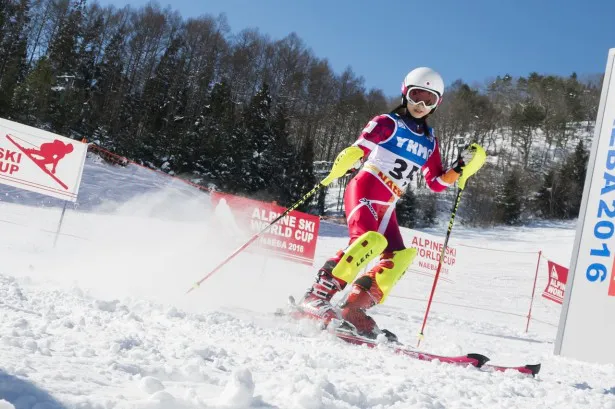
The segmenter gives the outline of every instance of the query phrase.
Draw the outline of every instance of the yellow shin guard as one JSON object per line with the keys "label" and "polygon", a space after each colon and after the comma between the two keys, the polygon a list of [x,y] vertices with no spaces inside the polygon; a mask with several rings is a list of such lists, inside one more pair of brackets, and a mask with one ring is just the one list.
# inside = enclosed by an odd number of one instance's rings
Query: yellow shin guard
{"label": "yellow shin guard", "polygon": [[369,262],[382,253],[388,244],[386,238],[380,233],[373,231],[368,231],[355,240],[349,247],[344,250],[344,255],[340,261],[332,271],[333,276],[338,278],[348,283],[352,282],[360,270],[367,266]]}
{"label": "yellow shin guard", "polygon": [[383,295],[379,303],[383,303],[394,286],[403,275],[414,259],[417,255],[417,251],[414,247],[393,252],[393,258],[387,259],[393,262],[392,268],[387,268],[386,265],[381,265],[382,272],[375,275],[376,281],[380,290],[382,291]]}

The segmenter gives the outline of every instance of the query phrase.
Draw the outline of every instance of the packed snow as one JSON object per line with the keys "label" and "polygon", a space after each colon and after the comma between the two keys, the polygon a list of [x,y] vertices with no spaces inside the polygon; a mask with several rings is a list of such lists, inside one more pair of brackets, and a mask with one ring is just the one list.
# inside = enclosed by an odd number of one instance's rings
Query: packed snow
{"label": "packed snow", "polygon": [[[277,309],[285,309],[288,295],[300,296],[311,283],[318,265],[346,243],[346,227],[322,221],[314,267],[296,264],[253,252],[244,252],[189,295],[185,292],[244,241],[227,211],[211,207],[209,195],[171,178],[134,166],[116,167],[89,156],[77,206],[69,204],[54,248],[63,202],[5,187],[0,191],[2,267],[0,271],[0,409],[222,408],[339,409],[362,408],[586,408],[615,409],[615,365],[587,363],[552,355],[561,306],[539,296],[546,285],[545,257],[541,261],[529,332],[525,331],[538,253],[567,267],[575,234],[575,222],[545,223],[527,227],[478,229],[455,225],[451,244],[457,248],[458,265],[451,280],[439,283],[421,349],[448,356],[475,352],[489,356],[494,364],[517,365],[542,362],[542,371],[535,379],[515,372],[495,373],[434,362],[424,362],[393,354],[385,345],[374,349],[349,345],[309,323],[274,314]],[[385,304],[374,308],[374,319],[409,345],[416,345],[432,278],[409,271]],[[428,233],[442,237],[446,227],[428,229]]]}

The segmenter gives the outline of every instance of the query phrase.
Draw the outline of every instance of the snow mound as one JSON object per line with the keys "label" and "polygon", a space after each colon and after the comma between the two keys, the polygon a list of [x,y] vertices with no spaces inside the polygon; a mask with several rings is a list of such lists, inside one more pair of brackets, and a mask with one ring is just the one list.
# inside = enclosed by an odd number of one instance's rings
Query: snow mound
{"label": "snow mound", "polygon": [[146,376],[142,378],[139,385],[140,389],[146,393],[151,394],[164,390],[165,388],[161,381],[154,377],[150,376]]}
{"label": "snow mound", "polygon": [[224,390],[223,391],[218,400],[218,404],[225,407],[248,407],[252,404],[254,397],[253,395],[255,387],[252,376],[252,374],[246,367],[233,371]]}

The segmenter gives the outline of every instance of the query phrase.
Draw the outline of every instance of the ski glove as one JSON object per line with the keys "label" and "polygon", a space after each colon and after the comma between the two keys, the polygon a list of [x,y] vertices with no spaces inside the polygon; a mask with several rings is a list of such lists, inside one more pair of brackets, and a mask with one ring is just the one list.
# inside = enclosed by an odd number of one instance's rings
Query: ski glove
{"label": "ski glove", "polygon": [[463,173],[463,170],[467,164],[468,164],[473,160],[477,150],[471,150],[470,145],[463,150],[459,154],[457,160],[453,164],[453,169],[456,173],[461,174]]}

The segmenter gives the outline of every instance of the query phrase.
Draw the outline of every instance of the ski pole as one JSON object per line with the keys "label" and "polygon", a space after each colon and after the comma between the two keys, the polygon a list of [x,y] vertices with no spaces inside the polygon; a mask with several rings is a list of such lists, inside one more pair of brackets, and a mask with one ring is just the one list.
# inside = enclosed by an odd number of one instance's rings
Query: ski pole
{"label": "ski pole", "polygon": [[252,243],[259,237],[266,232],[276,223],[292,211],[299,207],[315,194],[319,191],[327,186],[334,180],[345,175],[348,170],[363,156],[363,152],[360,147],[352,146],[343,150],[337,157],[328,176],[296,202],[288,208],[280,215],[259,232],[254,235],[244,244],[238,248],[206,275],[192,286],[186,293],[187,294],[200,286],[200,284],[217,272],[227,263]]}
{"label": "ski pole", "polygon": [[228,262],[252,243],[276,223],[289,213],[301,205],[312,196],[321,189],[325,187],[321,182],[290,207],[285,210],[282,214],[275,219],[268,225],[259,232],[253,236],[244,244],[238,248],[224,260],[220,263],[210,272],[194,284],[186,293],[187,294],[200,286],[200,284],[215,273]]}
{"label": "ski pole", "polygon": [[450,218],[446,235],[442,250],[440,256],[431,291],[426,310],[420,333],[419,334],[419,339],[417,345],[417,349],[420,345],[421,341],[424,337],[424,333],[423,333],[426,323],[437,284],[442,266],[446,249],[447,249],[448,243],[452,230],[456,213],[462,196],[463,189],[459,188]]}
{"label": "ski pole", "polygon": [[482,147],[476,143],[474,143],[469,145],[467,149],[471,150],[474,154],[474,159],[464,168],[463,172],[458,181],[458,190],[457,194],[449,221],[448,227],[443,246],[440,256],[430,295],[418,340],[417,347],[419,347],[422,339],[424,338],[424,331],[426,323],[430,310],[443,262],[449,239],[451,235],[456,213],[458,209],[462,194],[462,193],[465,188],[468,178],[476,173],[483,165],[486,159],[486,153]]}

